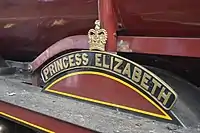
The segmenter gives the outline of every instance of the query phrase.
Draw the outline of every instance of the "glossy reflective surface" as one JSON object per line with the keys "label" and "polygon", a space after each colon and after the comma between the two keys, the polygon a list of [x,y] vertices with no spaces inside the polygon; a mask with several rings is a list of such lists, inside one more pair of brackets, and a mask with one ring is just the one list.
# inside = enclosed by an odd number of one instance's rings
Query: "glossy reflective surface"
{"label": "glossy reflective surface", "polygon": [[[93,133],[95,132],[88,129],[66,122],[38,113],[22,108],[21,108],[18,106],[17,106],[2,102],[0,102],[0,116],[8,119],[18,123],[24,126],[26,126],[35,129],[39,132],[54,133],[66,133],[66,131],[70,133]],[[5,133],[7,133],[6,131]]]}
{"label": "glossy reflective surface", "polygon": [[200,5],[200,1],[198,0],[143,0],[116,0],[117,2],[116,6],[120,11],[120,17],[124,26],[124,28],[128,30],[130,32],[126,34],[130,34],[146,36],[180,36],[184,37],[188,36],[193,37],[199,37],[200,31],[200,19],[199,15],[200,11],[199,7]]}
{"label": "glossy reflective surface", "polygon": [[7,128],[9,127],[5,127],[7,126],[2,123],[1,122],[0,120],[0,133],[10,133],[9,129]]}
{"label": "glossy reflective surface", "polygon": [[75,35],[87,34],[88,30],[93,27],[94,20],[96,20],[97,16],[97,0],[1,0],[0,3],[0,51],[1,55],[12,58],[21,59],[23,60],[27,58],[32,59],[42,52],[47,48],[56,42],[68,36]]}
{"label": "glossy reflective surface", "polygon": [[[97,7],[97,0],[0,0],[0,54],[7,58],[22,60],[26,60],[27,59],[32,60],[47,48],[56,42],[68,36],[76,35],[87,34],[88,30],[94,26],[94,22],[97,18],[98,14]],[[166,1],[162,0],[148,0],[150,1],[142,0],[114,0],[114,6],[117,11],[118,21],[122,23],[122,26],[125,30],[125,32],[119,34],[126,35],[155,36],[194,37],[200,37],[200,16],[199,18],[200,8],[199,10],[200,0],[170,0]]]}
{"label": "glossy reflective surface", "polygon": [[82,97],[88,98],[101,101],[119,105],[128,107],[133,108],[144,111],[151,112],[156,114],[163,115],[163,113],[150,102],[138,93],[130,88],[119,82],[109,78],[99,75],[81,74],[79,75],[75,75],[62,80],[51,87],[50,90],[54,90],[65,93],[76,95]]}

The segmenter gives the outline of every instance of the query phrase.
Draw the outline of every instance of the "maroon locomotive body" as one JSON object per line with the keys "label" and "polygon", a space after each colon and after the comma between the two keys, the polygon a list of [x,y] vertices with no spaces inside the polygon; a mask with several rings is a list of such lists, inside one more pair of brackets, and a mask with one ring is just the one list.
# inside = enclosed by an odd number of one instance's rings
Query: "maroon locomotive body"
{"label": "maroon locomotive body", "polygon": [[[77,133],[85,133],[122,131],[121,127],[131,132],[135,131],[141,121],[143,121],[142,125],[149,121],[145,117],[153,119],[150,123],[158,127],[162,126],[166,129],[171,129],[164,123],[154,124],[155,120],[182,126],[187,127],[198,126],[200,122],[200,92],[199,88],[200,58],[200,0],[194,0],[100,0],[0,0],[0,133],[5,131],[16,132],[26,132],[35,133],[38,131],[50,133],[66,133],[66,131]],[[139,123],[135,115],[142,116]]]}
{"label": "maroon locomotive body", "polygon": [[[23,0],[16,1],[12,0],[2,0],[0,3],[0,38],[1,42],[0,47],[0,51],[1,55],[7,58],[19,60],[32,60],[50,46],[60,40],[69,36],[87,34],[88,30],[93,27],[93,23],[98,17],[98,0]],[[158,37],[199,37],[200,30],[199,21],[200,23],[199,11],[200,13],[199,6],[200,4],[198,0],[186,0],[164,1],[154,0],[148,1],[142,0],[123,0],[125,1],[116,0],[113,5],[114,5],[112,10],[116,11],[116,14],[118,22],[118,35]]]}

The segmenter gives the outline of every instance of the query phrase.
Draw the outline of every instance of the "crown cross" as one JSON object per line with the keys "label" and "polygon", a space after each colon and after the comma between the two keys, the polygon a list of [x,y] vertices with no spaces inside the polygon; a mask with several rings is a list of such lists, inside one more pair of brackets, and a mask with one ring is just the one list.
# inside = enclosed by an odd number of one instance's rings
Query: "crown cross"
{"label": "crown cross", "polygon": [[100,22],[101,21],[97,20],[95,22],[95,27],[94,29],[90,29],[88,32],[89,41],[88,42],[90,46],[90,48],[88,49],[92,50],[96,50],[105,51],[105,47],[107,39],[107,31],[105,29],[101,29]]}

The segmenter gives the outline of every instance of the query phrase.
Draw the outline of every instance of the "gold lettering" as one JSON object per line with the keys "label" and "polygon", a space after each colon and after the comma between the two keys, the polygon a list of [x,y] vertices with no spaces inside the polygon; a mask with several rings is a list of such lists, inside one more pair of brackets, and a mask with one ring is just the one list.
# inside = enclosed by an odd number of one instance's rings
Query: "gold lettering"
{"label": "gold lettering", "polygon": [[148,82],[151,78],[152,77],[148,74],[144,72],[144,74],[141,81],[141,86],[147,90],[148,90],[149,86],[147,84]]}
{"label": "gold lettering", "polygon": [[106,55],[103,55],[103,67],[105,68],[109,68],[109,65],[106,64]]}
{"label": "gold lettering", "polygon": [[51,76],[55,73],[54,66],[53,64],[50,64],[49,67],[50,74]]}
{"label": "gold lettering", "polygon": [[115,58],[115,60],[117,63],[114,67],[114,71],[120,73],[123,71],[118,68],[121,66],[123,62],[124,61],[118,58]]}
{"label": "gold lettering", "polygon": [[113,61],[114,57],[112,55],[110,63],[110,68],[112,71],[113,67]]}
{"label": "gold lettering", "polygon": [[83,63],[84,65],[88,65],[89,61],[88,56],[88,54],[84,53],[82,55]]}
{"label": "gold lettering", "polygon": [[161,88],[161,84],[157,81],[158,80],[152,79],[153,84],[154,83],[151,93],[152,94],[154,95],[157,88]]}
{"label": "gold lettering", "polygon": [[132,76],[132,80],[136,82],[139,82],[141,79],[142,70],[137,67],[134,67],[133,73]]}
{"label": "gold lettering", "polygon": [[55,72],[58,72],[58,68],[57,67],[56,62],[53,62],[54,68],[55,68]]}
{"label": "gold lettering", "polygon": [[68,58],[67,57],[63,57],[63,65],[65,69],[68,68],[68,62],[67,64]]}
{"label": "gold lettering", "polygon": [[73,57],[74,59],[74,54],[68,56],[69,60],[69,63],[70,67],[74,67],[75,65],[74,61]]}
{"label": "gold lettering", "polygon": [[103,55],[99,54],[95,54],[95,66],[101,67],[101,56]]}
{"label": "gold lettering", "polygon": [[123,75],[127,75],[130,79],[131,77],[131,69],[130,71],[131,67],[130,69],[130,63],[127,63],[122,73]]}
{"label": "gold lettering", "polygon": [[164,87],[162,87],[162,89],[159,94],[158,96],[158,100],[161,100],[162,97],[164,99],[163,104],[164,105],[166,105],[172,93],[170,92],[169,91],[166,95],[165,90],[167,89]]}
{"label": "gold lettering", "polygon": [[47,76],[49,73],[49,69],[47,68],[46,67],[43,71],[44,77],[47,81],[48,80],[48,76]]}
{"label": "gold lettering", "polygon": [[77,66],[81,65],[81,55],[80,54],[76,54],[75,56],[76,64]]}
{"label": "gold lettering", "polygon": [[60,71],[63,69],[62,59],[60,59],[56,61],[57,66],[57,70]]}

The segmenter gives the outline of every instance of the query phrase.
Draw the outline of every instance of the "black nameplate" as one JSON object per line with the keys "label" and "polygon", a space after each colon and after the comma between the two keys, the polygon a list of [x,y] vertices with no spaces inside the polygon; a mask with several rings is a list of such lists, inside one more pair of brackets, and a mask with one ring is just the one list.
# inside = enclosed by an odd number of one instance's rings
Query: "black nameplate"
{"label": "black nameplate", "polygon": [[117,55],[105,52],[84,50],[86,51],[78,51],[66,54],[59,57],[52,61],[44,67],[41,71],[41,75],[44,82],[45,83],[46,83],[59,74],[63,72],[69,71],[71,70],[78,69],[79,71],[84,70],[89,70],[94,71],[99,70],[111,73],[116,77],[120,77],[122,79],[126,82],[141,89],[144,92],[148,94],[151,98],[155,100],[164,108],[168,110],[171,109],[177,98],[177,94],[173,91],[173,89],[157,76],[145,68],[138,64],[122,57]]}

